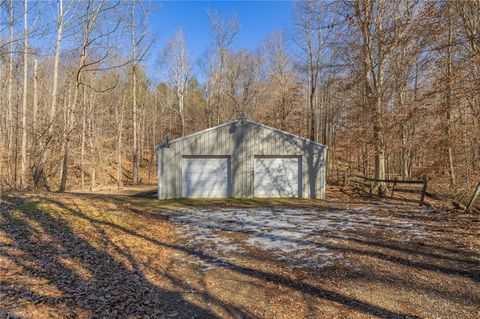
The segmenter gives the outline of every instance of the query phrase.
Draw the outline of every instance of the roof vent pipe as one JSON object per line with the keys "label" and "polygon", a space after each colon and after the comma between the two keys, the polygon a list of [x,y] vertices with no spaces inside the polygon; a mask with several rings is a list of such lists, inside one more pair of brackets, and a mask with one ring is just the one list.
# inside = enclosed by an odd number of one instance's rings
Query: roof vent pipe
{"label": "roof vent pipe", "polygon": [[172,139],[172,137],[170,133],[167,133],[164,137],[164,143],[165,147],[168,147],[170,142]]}

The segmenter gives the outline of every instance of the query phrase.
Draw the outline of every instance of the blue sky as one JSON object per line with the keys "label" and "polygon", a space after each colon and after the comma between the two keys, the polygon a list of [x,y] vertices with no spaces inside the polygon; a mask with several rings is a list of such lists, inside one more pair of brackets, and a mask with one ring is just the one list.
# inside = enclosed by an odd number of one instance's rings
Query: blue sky
{"label": "blue sky", "polygon": [[154,80],[159,80],[154,71],[156,60],[160,51],[167,41],[178,29],[182,29],[186,36],[189,52],[193,61],[200,57],[206,50],[211,40],[207,12],[209,10],[216,10],[227,19],[232,13],[236,13],[240,24],[240,30],[234,42],[234,48],[244,47],[254,49],[272,32],[278,30],[286,30],[291,24],[293,3],[289,1],[163,1],[157,3],[158,9],[149,16],[149,26],[151,31],[158,36],[156,43],[147,66],[148,71]]}

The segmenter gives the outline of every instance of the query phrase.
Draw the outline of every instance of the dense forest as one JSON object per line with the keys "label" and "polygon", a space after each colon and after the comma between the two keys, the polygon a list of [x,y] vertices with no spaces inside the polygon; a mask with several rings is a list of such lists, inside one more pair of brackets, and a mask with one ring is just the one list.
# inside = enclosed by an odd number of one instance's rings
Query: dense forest
{"label": "dense forest", "polygon": [[[328,179],[330,183],[339,183],[345,175],[357,173],[381,179],[395,177],[406,179],[428,177],[437,193],[463,198],[480,179],[480,1],[366,0],[313,1],[295,3],[292,15],[294,22],[289,29],[272,33],[254,50],[238,47],[235,40],[243,25],[234,14],[225,16],[215,11],[204,12],[210,24],[210,43],[205,43],[205,52],[200,59],[191,59],[183,30],[174,33],[160,53],[152,49],[158,36],[149,31],[148,16],[155,10],[162,10],[161,6],[148,1],[60,0],[53,2],[1,0],[0,29],[0,184],[3,189],[95,190],[105,186],[145,183],[154,183],[156,179],[155,148],[168,132],[177,137],[243,116],[327,144],[329,148]],[[154,59],[164,81],[156,83],[147,76],[145,62]]]}

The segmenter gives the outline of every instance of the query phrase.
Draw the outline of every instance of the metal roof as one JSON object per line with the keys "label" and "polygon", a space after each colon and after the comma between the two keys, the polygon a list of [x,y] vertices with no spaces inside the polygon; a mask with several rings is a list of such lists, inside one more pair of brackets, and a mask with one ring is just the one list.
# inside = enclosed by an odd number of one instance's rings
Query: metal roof
{"label": "metal roof", "polygon": [[[233,120],[216,126],[199,131],[170,141],[168,145],[174,143],[205,133],[209,131],[215,130],[235,123],[242,122],[247,122],[254,125],[270,130],[286,135],[293,137],[304,142],[313,144],[324,148],[328,148],[328,146],[299,136],[270,126],[258,123],[245,117],[241,117],[240,119]],[[157,148],[165,148],[167,145],[166,143],[157,144]]]}

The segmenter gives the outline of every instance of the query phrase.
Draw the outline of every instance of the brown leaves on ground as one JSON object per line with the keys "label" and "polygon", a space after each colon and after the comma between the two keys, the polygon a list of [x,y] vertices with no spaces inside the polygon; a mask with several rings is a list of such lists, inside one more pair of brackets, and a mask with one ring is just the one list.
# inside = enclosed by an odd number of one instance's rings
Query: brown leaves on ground
{"label": "brown leaves on ground", "polygon": [[[252,249],[228,259],[224,254],[207,253],[201,245],[187,245],[177,231],[179,225],[170,220],[166,210],[199,207],[218,209],[221,202],[162,202],[152,199],[101,195],[45,194],[41,195],[11,195],[4,198],[0,218],[0,317],[65,318],[204,318],[212,317],[233,318],[367,318],[374,317],[477,318],[480,314],[480,280],[479,217],[472,215],[458,215],[442,210],[419,210],[408,204],[356,197],[334,194],[330,201],[229,201],[224,204],[230,207],[289,207],[293,209],[312,208],[321,215],[336,209],[367,207],[378,217],[396,223],[407,221],[420,226],[427,233],[407,240],[408,230],[393,233],[379,223],[367,228],[359,227],[345,233],[334,244],[343,257],[321,271],[305,268],[296,269],[271,257],[268,251]],[[244,233],[226,232],[223,236],[240,241]]]}

